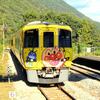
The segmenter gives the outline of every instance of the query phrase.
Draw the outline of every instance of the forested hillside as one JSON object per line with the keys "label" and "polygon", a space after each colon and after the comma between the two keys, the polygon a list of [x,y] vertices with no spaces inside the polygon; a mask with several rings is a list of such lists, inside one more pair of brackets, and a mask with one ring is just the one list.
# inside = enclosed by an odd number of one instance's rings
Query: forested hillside
{"label": "forested hillside", "polygon": [[[73,41],[74,43],[78,41],[76,40],[80,40],[77,42],[79,42],[86,45],[96,45],[96,46],[100,45],[98,41],[99,41],[100,33],[99,35],[99,30],[97,30],[97,26],[99,26],[99,22],[96,27],[95,23],[93,21],[82,14],[72,7],[67,4],[62,0],[0,0],[0,25],[3,25],[1,24],[6,23],[7,27],[6,37],[11,34],[16,32],[18,30],[25,24],[31,21],[38,20],[51,22],[55,23],[59,23],[58,24],[63,22],[64,24],[69,25],[72,27],[73,31]],[[78,36],[80,37],[77,37]]]}

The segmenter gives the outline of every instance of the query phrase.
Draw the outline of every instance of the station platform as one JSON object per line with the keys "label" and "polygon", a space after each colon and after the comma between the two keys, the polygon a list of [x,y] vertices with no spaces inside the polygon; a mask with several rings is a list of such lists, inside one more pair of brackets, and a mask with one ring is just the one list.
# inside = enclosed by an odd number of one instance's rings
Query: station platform
{"label": "station platform", "polygon": [[80,56],[82,57],[78,57],[72,61],[74,62],[72,63],[75,63],[89,67],[95,69],[100,70],[100,57],[90,56]]}
{"label": "station platform", "polygon": [[96,61],[100,61],[100,57],[96,56],[83,56],[78,58],[83,58],[84,59]]}
{"label": "station platform", "polygon": [[2,58],[0,61],[0,67],[2,72],[1,75],[6,76],[10,75],[8,74],[14,75],[18,73],[16,72],[14,64],[12,58],[10,54],[10,51],[7,49],[5,49],[3,53]]}

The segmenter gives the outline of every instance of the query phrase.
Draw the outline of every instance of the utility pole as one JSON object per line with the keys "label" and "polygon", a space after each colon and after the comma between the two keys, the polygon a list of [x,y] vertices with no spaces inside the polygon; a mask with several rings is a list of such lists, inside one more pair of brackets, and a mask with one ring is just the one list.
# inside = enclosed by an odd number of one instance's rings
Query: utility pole
{"label": "utility pole", "polygon": [[79,55],[80,51],[80,46],[79,42],[80,42],[79,38],[79,34],[76,33],[76,37],[77,47],[77,52]]}

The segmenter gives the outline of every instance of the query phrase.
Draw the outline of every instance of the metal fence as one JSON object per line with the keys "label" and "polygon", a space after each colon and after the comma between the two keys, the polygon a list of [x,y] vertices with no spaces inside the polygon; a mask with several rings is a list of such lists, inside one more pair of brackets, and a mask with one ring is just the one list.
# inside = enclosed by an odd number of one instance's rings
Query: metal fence
{"label": "metal fence", "polygon": [[89,55],[100,56],[100,47],[83,47],[82,51],[85,55]]}
{"label": "metal fence", "polygon": [[100,47],[80,47],[80,48],[77,46],[76,45],[73,49],[73,57],[75,58],[77,56],[99,56],[100,58]]}

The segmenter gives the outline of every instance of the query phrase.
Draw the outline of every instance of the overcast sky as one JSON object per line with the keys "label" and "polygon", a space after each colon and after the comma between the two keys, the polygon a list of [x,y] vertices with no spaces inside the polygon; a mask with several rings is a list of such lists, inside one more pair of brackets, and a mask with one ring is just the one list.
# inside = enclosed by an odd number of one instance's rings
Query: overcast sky
{"label": "overcast sky", "polygon": [[81,12],[87,16],[95,21],[96,21],[100,22],[100,0],[63,0],[65,1],[70,5],[77,9],[77,10]]}

